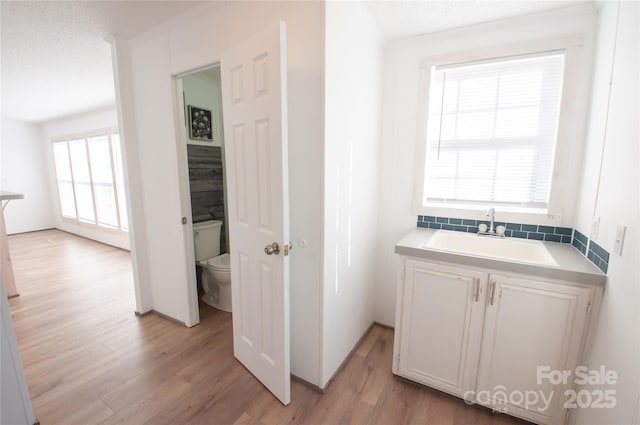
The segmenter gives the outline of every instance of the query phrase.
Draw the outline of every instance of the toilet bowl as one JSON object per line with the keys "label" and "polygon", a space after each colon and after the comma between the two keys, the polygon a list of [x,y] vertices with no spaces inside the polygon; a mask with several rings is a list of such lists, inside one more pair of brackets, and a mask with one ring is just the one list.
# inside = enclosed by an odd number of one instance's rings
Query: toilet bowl
{"label": "toilet bowl", "polygon": [[210,220],[193,224],[196,264],[202,268],[202,286],[205,294],[201,297],[202,301],[211,306],[222,311],[231,312],[232,308],[230,262],[230,255],[225,253],[220,256],[220,233],[222,222],[217,220]]}
{"label": "toilet bowl", "polygon": [[202,277],[202,283],[205,293],[201,298],[203,302],[217,309],[228,312],[232,311],[230,260],[229,254],[222,254],[222,255],[197,263],[203,268]]}

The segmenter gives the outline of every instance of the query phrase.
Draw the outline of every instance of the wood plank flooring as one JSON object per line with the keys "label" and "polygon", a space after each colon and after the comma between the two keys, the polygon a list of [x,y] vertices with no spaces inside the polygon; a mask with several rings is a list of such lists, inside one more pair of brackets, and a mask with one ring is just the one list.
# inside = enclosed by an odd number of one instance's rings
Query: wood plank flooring
{"label": "wood plank flooring", "polygon": [[509,425],[523,422],[474,406],[468,406],[460,400],[395,378],[391,372],[393,331],[377,326],[373,327],[324,395],[296,381],[292,381],[292,403],[284,408],[232,355],[231,315],[202,305],[200,325],[189,329],[152,314],[141,317],[134,316],[134,297],[129,253],[59,231],[54,230],[9,236],[19,297],[9,301],[26,376],[36,415],[42,425],[139,424],[157,425],[200,424],[360,424]]}

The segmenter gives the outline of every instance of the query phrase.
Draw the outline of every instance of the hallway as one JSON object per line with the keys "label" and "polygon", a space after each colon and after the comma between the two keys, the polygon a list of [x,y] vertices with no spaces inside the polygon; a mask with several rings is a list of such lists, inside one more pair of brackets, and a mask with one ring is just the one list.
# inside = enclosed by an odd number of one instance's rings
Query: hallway
{"label": "hallway", "polygon": [[36,415],[42,425],[67,424],[79,425],[100,424],[265,424],[305,423],[394,424],[408,423],[439,424],[515,424],[520,422],[475,406],[467,406],[461,400],[399,380],[390,373],[394,332],[376,325],[363,340],[324,396],[295,380],[292,384],[292,403],[285,408],[233,357],[231,319],[229,314],[201,305],[201,324],[189,329],[153,314],[136,318],[130,258],[128,252],[55,230],[9,236],[20,297],[9,301],[25,373]]}

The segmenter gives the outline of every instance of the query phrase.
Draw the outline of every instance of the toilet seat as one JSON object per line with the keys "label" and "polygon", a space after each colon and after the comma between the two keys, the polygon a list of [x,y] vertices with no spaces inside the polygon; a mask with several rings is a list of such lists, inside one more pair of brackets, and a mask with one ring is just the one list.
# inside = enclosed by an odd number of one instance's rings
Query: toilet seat
{"label": "toilet seat", "polygon": [[223,271],[230,271],[230,254],[226,253],[219,256],[212,258],[206,260],[202,265],[214,270]]}

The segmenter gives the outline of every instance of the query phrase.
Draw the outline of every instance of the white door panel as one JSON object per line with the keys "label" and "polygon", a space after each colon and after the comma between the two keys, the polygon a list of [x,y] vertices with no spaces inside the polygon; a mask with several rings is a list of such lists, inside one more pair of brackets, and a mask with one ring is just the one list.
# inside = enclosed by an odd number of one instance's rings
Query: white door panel
{"label": "white door panel", "polygon": [[[288,216],[287,144],[285,25],[281,23],[228,50],[221,61],[225,142],[225,154],[227,177],[232,289],[234,354],[253,374],[285,404],[290,402],[289,320],[289,274],[288,257],[284,248],[289,241]],[[280,251],[267,256],[265,247],[277,243]]]}

